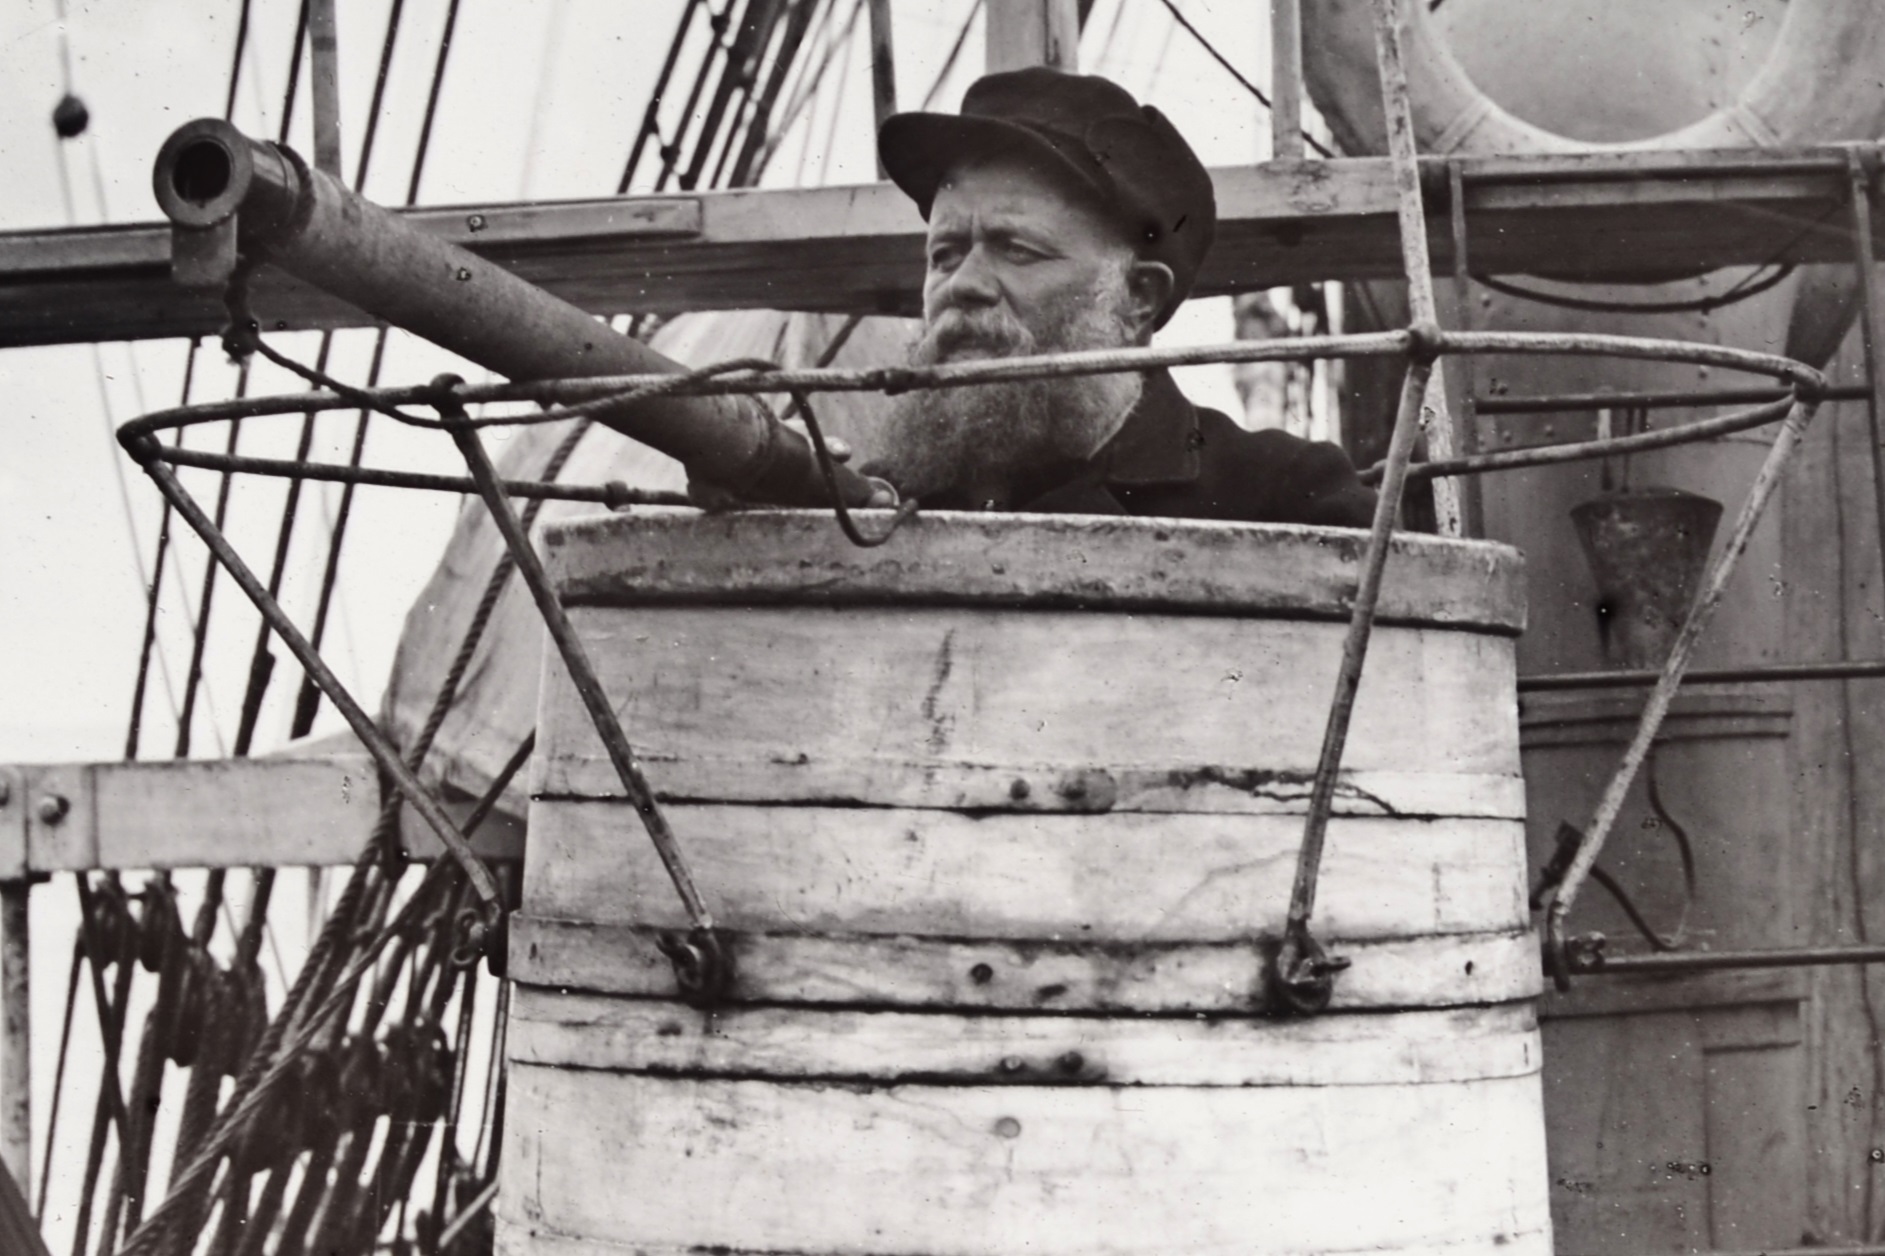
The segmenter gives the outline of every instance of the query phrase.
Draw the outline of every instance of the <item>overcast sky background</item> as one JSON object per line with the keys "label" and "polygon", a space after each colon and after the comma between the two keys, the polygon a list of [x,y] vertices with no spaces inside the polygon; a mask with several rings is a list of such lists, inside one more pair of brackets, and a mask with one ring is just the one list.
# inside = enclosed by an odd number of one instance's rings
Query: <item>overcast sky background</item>
{"label": "overcast sky background", "polygon": [[[186,348],[180,341],[0,351],[0,763],[120,757],[143,619],[143,580],[154,546],[159,496],[110,439],[115,424],[178,399]],[[54,0],[13,0],[0,8],[0,230],[154,220],[148,172],[159,145],[178,124],[223,110],[240,0],[103,0],[60,7]],[[681,8],[681,0],[463,0],[420,200],[434,205],[611,194]],[[1158,0],[1098,0],[1083,42],[1082,67],[1107,73],[1169,112],[1209,165],[1250,162],[1267,150],[1267,124],[1256,101],[1175,24]],[[378,700],[403,614],[438,555],[458,501],[443,496],[368,490],[358,496],[342,572],[342,605],[327,654],[370,710]],[[865,20],[858,20],[851,49],[768,170],[769,185],[864,182],[874,178]],[[445,0],[407,0],[365,191],[385,203],[403,199],[446,7]],[[278,133],[298,0],[255,0],[234,120],[255,135]],[[208,667],[208,705],[192,753],[216,755],[231,734],[256,620],[226,581],[218,588]],[[893,6],[901,101],[911,108],[934,81],[973,0],[901,0]],[[357,162],[390,0],[339,0],[344,145],[349,175]],[[1268,50],[1262,6],[1225,0],[1187,0],[1180,6],[1253,81],[1267,81]],[[153,672],[148,757],[170,753],[169,700],[182,688],[190,637],[178,599],[167,595],[159,632],[169,669]],[[338,486],[323,486],[305,500],[284,598],[307,621]],[[230,533],[256,565],[266,565],[283,490],[279,481],[241,480],[232,499]],[[367,451],[369,464],[454,470],[456,457],[443,440],[377,423]],[[1161,338],[1167,342],[1229,339],[1227,302],[1195,302]],[[451,363],[431,347],[396,335],[384,379],[422,381]],[[290,456],[298,420],[251,421],[242,433],[243,452]],[[980,21],[933,107],[953,109],[983,63]],[[199,352],[194,397],[229,396],[236,377],[212,341]],[[60,145],[49,118],[67,83],[92,112],[87,133]],[[343,378],[364,379],[372,332],[338,336],[330,369]],[[1196,397],[1235,409],[1227,369],[1206,367],[1185,382]],[[320,423],[315,456],[344,459],[353,416],[338,412]],[[190,537],[172,550],[193,605],[205,551]],[[289,142],[309,152],[310,108],[304,74]],[[298,382],[266,366],[255,369],[251,392],[299,391]],[[260,749],[283,740],[285,703],[259,730]],[[311,360],[316,336],[280,336],[283,350]],[[299,683],[291,664],[277,674],[277,692]],[[213,478],[197,472],[195,488],[213,493]]]}

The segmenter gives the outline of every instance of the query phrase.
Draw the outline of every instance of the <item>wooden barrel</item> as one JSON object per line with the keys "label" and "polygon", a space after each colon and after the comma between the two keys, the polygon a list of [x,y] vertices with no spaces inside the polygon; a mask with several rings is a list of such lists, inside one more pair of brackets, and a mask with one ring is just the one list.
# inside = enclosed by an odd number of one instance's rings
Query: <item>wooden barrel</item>
{"label": "wooden barrel", "polygon": [[557,660],[546,664],[522,911],[511,932],[512,1011],[498,1250],[507,1253],[1075,1254],[1551,1251],[1534,1002],[1542,981],[1527,908],[1513,652],[1523,616],[1519,556],[1496,544],[1397,540],[1330,829],[1314,931],[1351,964],[1326,1015],[1286,1020],[1269,1005],[1263,975],[1279,934],[1362,546],[1359,532],[1159,520],[950,515],[916,518],[882,549],[852,549],[822,514],[644,512],[568,524],[546,535],[549,566],[736,957],[732,1004],[708,1013],[683,1004],[654,936],[687,920]]}

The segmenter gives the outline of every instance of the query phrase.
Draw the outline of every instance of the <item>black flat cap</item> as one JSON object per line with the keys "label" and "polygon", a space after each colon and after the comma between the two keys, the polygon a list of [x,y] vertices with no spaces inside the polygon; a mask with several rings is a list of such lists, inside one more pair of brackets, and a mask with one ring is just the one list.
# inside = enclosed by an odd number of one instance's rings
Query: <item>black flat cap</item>
{"label": "black flat cap", "polygon": [[1179,132],[1154,106],[1142,106],[1124,89],[1103,77],[1074,75],[1041,66],[983,76],[966,91],[960,115],[903,112],[886,120],[877,141],[884,168],[928,218],[937,189],[950,170],[968,159],[1018,151],[1068,176],[1123,227],[1142,259],[1165,263],[1176,277],[1173,294],[1156,321],[1161,327],[1190,292],[1215,232],[1215,195],[1210,176]]}

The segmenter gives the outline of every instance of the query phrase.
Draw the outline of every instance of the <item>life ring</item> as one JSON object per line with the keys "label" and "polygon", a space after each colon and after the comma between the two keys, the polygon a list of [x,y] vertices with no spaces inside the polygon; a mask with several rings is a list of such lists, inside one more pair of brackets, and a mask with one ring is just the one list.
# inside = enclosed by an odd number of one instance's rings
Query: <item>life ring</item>
{"label": "life ring", "polygon": [[[1573,140],[1517,118],[1478,89],[1428,17],[1425,3],[1402,4],[1404,53],[1417,143],[1423,151],[1443,155],[1664,150],[1741,149],[1874,138],[1885,128],[1885,29],[1875,0],[1792,0],[1766,60],[1735,101],[1690,124],[1657,136],[1618,144]],[[1304,84],[1344,152],[1375,155],[1386,150],[1385,124],[1375,57],[1372,0],[1309,0],[1302,13]],[[1850,325],[1856,306],[1856,271],[1847,265],[1802,267],[1788,338],[1787,353],[1817,368],[1831,358]]]}
{"label": "life ring", "polygon": [[[1441,154],[1550,153],[1668,149],[1694,150],[1761,147],[1873,138],[1885,118],[1885,29],[1875,0],[1791,0],[1768,58],[1735,101],[1698,121],[1659,136],[1608,145],[1570,139],[1517,118],[1482,93],[1451,52],[1421,3],[1404,3],[1404,50],[1417,140],[1423,151]],[[1304,85],[1344,149],[1352,154],[1385,152],[1386,140],[1373,34],[1374,0],[1310,0],[1303,12]]]}

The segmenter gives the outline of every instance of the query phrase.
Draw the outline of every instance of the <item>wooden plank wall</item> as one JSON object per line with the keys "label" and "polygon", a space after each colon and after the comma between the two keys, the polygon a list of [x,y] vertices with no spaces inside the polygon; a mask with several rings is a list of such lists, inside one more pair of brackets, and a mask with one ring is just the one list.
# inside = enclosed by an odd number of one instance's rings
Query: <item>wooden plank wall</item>
{"label": "wooden plank wall", "polygon": [[[1792,834],[1798,861],[1800,943],[1849,944],[1885,937],[1885,863],[1879,849],[1885,802],[1885,681],[1861,680],[1797,686],[1792,765]],[[1862,403],[1825,406],[1792,468],[1784,500],[1783,586],[1789,658],[1885,658],[1885,617],[1868,426]],[[1811,970],[1807,1024],[1808,1238],[1827,1243],[1875,1241],[1885,1214],[1880,1188],[1885,1166],[1872,1157],[1885,1142],[1881,1106],[1880,1008],[1885,1007],[1885,968],[1833,967]],[[1837,383],[1862,382],[1863,354],[1854,335],[1829,369]]]}

